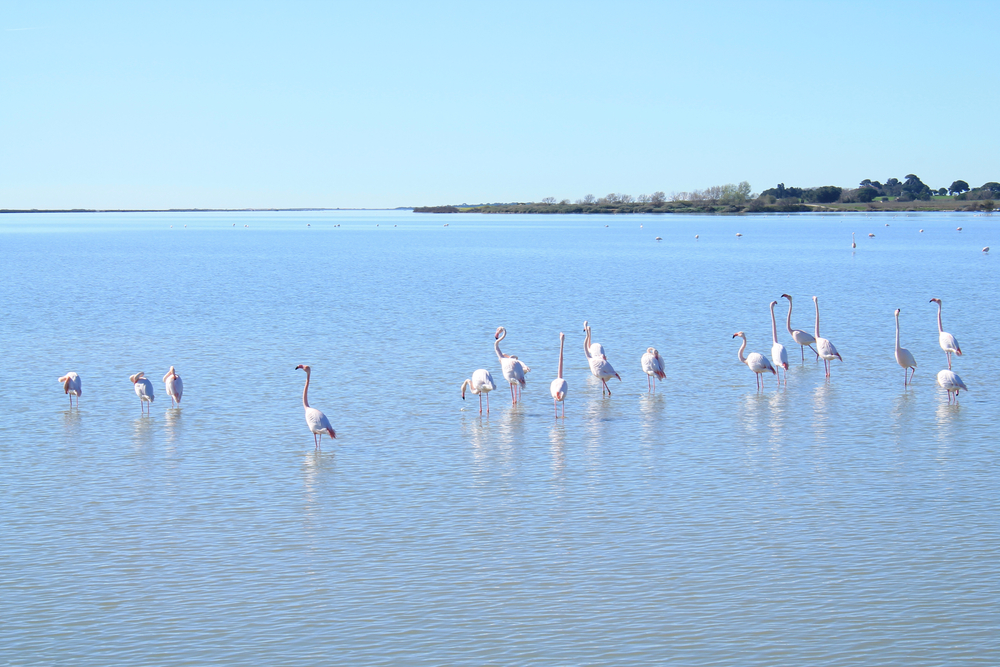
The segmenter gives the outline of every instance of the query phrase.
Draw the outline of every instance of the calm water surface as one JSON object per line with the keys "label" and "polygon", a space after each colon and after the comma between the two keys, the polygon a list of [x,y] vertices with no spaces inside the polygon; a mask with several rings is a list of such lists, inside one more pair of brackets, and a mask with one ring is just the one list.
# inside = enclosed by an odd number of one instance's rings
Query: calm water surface
{"label": "calm water surface", "polygon": [[[1000,521],[997,260],[980,249],[1000,245],[996,218],[963,214],[878,217],[497,216],[340,213],[3,215],[0,219],[0,298],[0,664],[135,665],[388,664],[994,665],[1000,663]],[[511,407],[506,386],[493,392],[489,416],[458,394],[462,380],[484,367],[501,380],[492,334],[500,324],[509,330],[503,349],[532,366],[521,405]],[[738,362],[734,331],[746,331],[750,351],[770,352],[770,300],[778,298],[779,336],[793,360],[786,389],[755,392],[753,373]],[[812,295],[820,296],[822,331],[843,355],[826,382],[820,363],[801,359],[785,329],[783,291],[796,296],[793,326],[812,331]],[[947,362],[937,343],[934,296],[944,299],[944,328],[957,336],[965,353],[953,365],[971,389],[954,407],[933,380]],[[330,416],[339,438],[317,451],[303,421],[301,363],[313,366],[310,402]],[[581,352],[585,318],[622,377],[605,399]],[[556,374],[559,331],[566,332],[567,418],[555,421],[547,386]],[[647,346],[658,347],[669,368],[658,393],[649,396],[638,359]],[[893,357],[893,309],[901,308],[902,341],[920,364],[910,389]],[[127,376],[142,370],[153,380],[157,399],[144,417]],[[185,381],[183,407],[172,410],[160,379],[172,364]],[[80,407],[71,409],[56,378],[72,369],[84,378]]]}

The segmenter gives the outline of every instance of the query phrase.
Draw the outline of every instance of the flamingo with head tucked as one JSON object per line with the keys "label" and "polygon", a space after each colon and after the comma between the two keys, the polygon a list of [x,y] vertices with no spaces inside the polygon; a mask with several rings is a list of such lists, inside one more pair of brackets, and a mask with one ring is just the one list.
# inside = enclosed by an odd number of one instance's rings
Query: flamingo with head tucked
{"label": "flamingo with head tucked", "polygon": [[746,358],[743,354],[748,342],[743,331],[733,333],[733,338],[738,336],[743,339],[738,355],[740,362],[745,364],[754,372],[758,390],[763,390],[763,380],[760,375],[767,372],[777,375],[776,370],[764,355],[754,352],[750,353]]}
{"label": "flamingo with head tucked", "polygon": [[504,378],[510,386],[512,401],[512,406],[518,402],[518,397],[515,391],[515,384],[523,388],[526,384],[524,373],[524,364],[517,359],[502,353],[499,347],[500,341],[504,340],[507,332],[503,326],[497,328],[495,336],[495,350],[501,365],[502,374]]}
{"label": "flamingo with head tucked", "polygon": [[954,394],[954,403],[958,404],[958,395],[960,390],[968,391],[967,387],[959,376],[949,369],[944,369],[939,372],[937,376],[937,381],[938,385],[945,389],[948,393],[949,404],[952,403],[952,394]]}
{"label": "flamingo with head tucked", "polygon": [[[897,308],[894,313],[895,319],[895,358],[898,364],[904,368],[904,389],[912,380],[912,375],[915,374],[916,364],[914,356],[906,349],[900,346],[899,319],[900,309]],[[912,373],[908,372],[912,367]],[[909,379],[906,378],[909,373]]]}
{"label": "flamingo with head tucked", "polygon": [[76,372],[68,372],[65,376],[58,378],[58,381],[63,384],[64,393],[68,395],[71,409],[73,405],[73,396],[77,396],[77,407],[79,407],[79,397],[82,392],[82,381]]}
{"label": "flamingo with head tucked", "polygon": [[607,384],[607,380],[613,377],[617,378],[621,381],[620,375],[614,369],[607,359],[602,345],[595,343],[591,344],[591,330],[587,321],[584,321],[584,330],[586,334],[584,344],[585,353],[593,375],[601,380],[602,384],[602,397],[606,389],[608,396],[611,396],[610,388]]}
{"label": "flamingo with head tucked", "polygon": [[550,384],[550,393],[554,400],[554,409],[557,418],[558,416],[558,403],[562,402],[563,408],[563,418],[565,418],[565,405],[564,400],[568,391],[568,383],[563,377],[563,352],[565,336],[564,333],[560,332],[560,350],[557,377]]}
{"label": "flamingo with head tucked", "polygon": [[[784,370],[784,381],[787,386],[787,371],[789,366],[788,362],[787,353],[783,345],[778,342],[777,337],[776,321],[774,310],[777,301],[770,302],[770,312],[772,323],[772,339],[771,360],[776,369],[780,368]],[[779,385],[781,380],[780,374],[776,373],[778,375]]]}
{"label": "flamingo with head tucked", "polygon": [[296,370],[301,369],[305,371],[307,377],[303,391],[302,400],[305,412],[305,419],[307,426],[314,436],[314,444],[317,449],[321,446],[322,433],[327,432],[331,438],[336,438],[335,432],[329,420],[323,412],[315,408],[310,407],[308,403],[307,394],[310,382],[311,372],[310,366],[300,364],[295,367]]}
{"label": "flamingo with head tucked", "polygon": [[824,364],[826,377],[830,377],[831,365],[830,363],[835,357],[843,362],[842,358],[833,344],[828,340],[820,336],[819,323],[819,318],[818,297],[813,296],[814,305],[816,310],[815,331],[816,350],[819,357],[824,358]]}
{"label": "flamingo with head tucked", "polygon": [[782,294],[781,296],[789,300],[789,308],[786,321],[786,327],[790,335],[795,343],[800,345],[800,352],[802,356],[802,360],[804,363],[804,346],[809,346],[812,351],[817,352],[811,347],[815,342],[815,338],[803,330],[791,329],[792,297],[787,294]]}
{"label": "flamingo with head tucked", "polygon": [[129,380],[133,383],[135,393],[140,399],[140,404],[142,410],[145,405],[151,404],[155,399],[152,382],[144,377],[144,371],[130,376]]}
{"label": "flamingo with head tucked", "polygon": [[491,374],[485,369],[478,369],[473,373],[471,378],[465,380],[462,385],[461,390],[462,399],[465,400],[465,391],[468,386],[473,394],[479,396],[480,405],[479,412],[482,413],[482,397],[484,393],[487,398],[487,413],[489,413],[489,392],[495,389],[496,386]]}
{"label": "flamingo with head tucked", "polygon": [[652,347],[648,347],[646,352],[641,357],[641,366],[643,370],[647,375],[647,387],[649,393],[655,391],[656,379],[665,380],[664,366],[663,361],[656,349]]}
{"label": "flamingo with head tucked", "polygon": [[947,332],[943,331],[941,309],[942,311],[942,303],[940,298],[933,298],[929,301],[937,303],[938,307],[937,321],[939,333],[939,344],[942,350],[944,350],[947,356],[949,371],[952,367],[951,360],[951,353],[961,356],[962,352],[955,336]]}
{"label": "flamingo with head tucked", "polygon": [[172,365],[163,379],[166,391],[171,400],[172,408],[175,402],[179,406],[183,392],[183,383],[179,375],[176,373],[175,369]]}

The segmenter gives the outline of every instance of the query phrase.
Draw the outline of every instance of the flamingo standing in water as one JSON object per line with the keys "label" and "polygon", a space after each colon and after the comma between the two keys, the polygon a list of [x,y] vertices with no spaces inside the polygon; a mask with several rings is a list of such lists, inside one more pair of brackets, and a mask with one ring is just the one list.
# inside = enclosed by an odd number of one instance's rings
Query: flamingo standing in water
{"label": "flamingo standing in water", "polygon": [[482,369],[478,369],[473,373],[471,378],[464,381],[461,388],[462,399],[465,400],[465,391],[468,386],[473,394],[479,396],[480,405],[479,412],[482,413],[482,397],[485,393],[487,400],[487,413],[489,413],[489,392],[496,388],[494,381],[488,370]]}
{"label": "flamingo standing in water", "polygon": [[166,391],[171,400],[172,408],[175,402],[179,406],[183,392],[183,383],[180,377],[176,372],[172,365],[163,379]]}
{"label": "flamingo standing in water", "polygon": [[813,296],[814,305],[816,310],[815,333],[816,348],[818,355],[824,359],[824,364],[826,377],[830,377],[831,365],[831,361],[835,358],[839,359],[843,362],[842,358],[832,343],[828,340],[820,336],[819,323],[818,297]]}
{"label": "flamingo standing in water", "polygon": [[310,382],[311,370],[310,366],[300,364],[295,367],[296,370],[301,369],[305,371],[307,377],[303,391],[302,400],[305,412],[305,420],[309,429],[314,434],[314,444],[317,449],[321,444],[322,434],[325,432],[329,434],[331,438],[336,438],[336,434],[329,420],[323,412],[308,405],[307,394]]}
{"label": "flamingo standing in water", "polygon": [[818,353],[811,347],[815,342],[815,338],[803,330],[791,329],[792,297],[787,294],[782,294],[781,296],[789,300],[789,308],[786,321],[786,327],[790,335],[795,343],[800,345],[800,352],[802,356],[802,360],[804,363],[804,346],[809,346],[812,351],[817,354],[818,360]]}
{"label": "flamingo standing in water", "polygon": [[145,404],[151,404],[155,399],[152,382],[144,377],[144,371],[131,376],[129,380],[133,383],[135,393],[140,399],[141,410]]}
{"label": "flamingo standing in water", "polygon": [[949,369],[944,369],[939,372],[937,376],[937,383],[948,392],[949,405],[952,401],[952,395],[954,392],[954,402],[958,404],[958,395],[960,390],[968,391],[967,387],[958,375]]}
{"label": "flamingo standing in water", "polygon": [[937,320],[939,333],[939,344],[942,350],[946,352],[949,370],[952,368],[951,359],[951,353],[961,356],[962,352],[956,338],[951,334],[943,331],[941,311],[942,305],[941,299],[937,298],[932,298],[929,302],[936,302],[938,306]]}
{"label": "flamingo standing in water", "polygon": [[750,353],[745,359],[743,354],[747,345],[747,341],[744,332],[741,331],[733,334],[733,338],[740,336],[743,340],[738,352],[738,357],[741,363],[744,363],[754,372],[758,391],[763,389],[763,380],[760,375],[767,372],[777,375],[776,370],[764,355],[754,352]]}
{"label": "flamingo standing in water", "polygon": [[[900,309],[896,308],[895,313],[895,358],[898,364],[904,368],[904,389],[912,380],[912,375],[915,374],[916,364],[915,359],[911,353],[906,349],[900,346],[899,319]],[[912,374],[908,371],[912,368]],[[909,373],[909,379],[906,378]]]}
{"label": "flamingo standing in water", "polygon": [[853,231],[852,234],[852,249],[856,249],[855,233]]}
{"label": "flamingo standing in water", "polygon": [[602,395],[606,389],[609,397],[611,394],[610,388],[607,384],[607,380],[612,377],[616,377],[621,381],[620,375],[613,369],[612,365],[608,362],[602,345],[595,343],[591,344],[591,330],[587,321],[584,321],[584,330],[586,334],[584,344],[584,349],[593,375],[601,380],[602,384]]}
{"label": "flamingo standing in water", "polygon": [[662,359],[659,355],[658,350],[650,346],[641,358],[641,366],[643,370],[647,375],[647,383],[649,393],[655,391],[656,379],[665,380],[664,365]]}
{"label": "flamingo standing in water", "polygon": [[512,406],[518,402],[518,397],[515,391],[515,384],[523,388],[526,384],[524,373],[524,364],[517,359],[504,354],[500,351],[499,344],[506,336],[506,329],[502,326],[497,328],[495,336],[495,350],[501,365],[502,374],[505,380],[509,383],[511,392],[512,402]]}
{"label": "flamingo standing in water", "polygon": [[560,350],[557,377],[550,384],[550,393],[554,400],[554,409],[556,417],[558,417],[558,403],[562,401],[563,409],[563,418],[565,418],[565,405],[564,400],[568,391],[568,383],[563,377],[563,354],[565,335],[560,331]]}
{"label": "flamingo standing in water", "polygon": [[[770,312],[772,323],[772,338],[771,359],[775,368],[782,368],[784,371],[784,381],[787,386],[787,371],[789,366],[786,349],[777,341],[776,322],[774,310],[777,301],[773,300],[770,304]],[[780,384],[780,374],[776,373]]]}
{"label": "flamingo standing in water", "polygon": [[74,372],[68,372],[65,376],[58,378],[58,381],[63,384],[64,393],[68,395],[71,409],[73,405],[73,396],[77,396],[77,407],[79,407],[79,397],[82,392],[82,382],[78,374]]}

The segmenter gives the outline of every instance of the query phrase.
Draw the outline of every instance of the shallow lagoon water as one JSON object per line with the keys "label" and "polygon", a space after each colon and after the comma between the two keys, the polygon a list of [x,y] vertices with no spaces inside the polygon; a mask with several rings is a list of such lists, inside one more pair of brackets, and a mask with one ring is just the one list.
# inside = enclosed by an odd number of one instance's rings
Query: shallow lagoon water
{"label": "shallow lagoon water", "polygon": [[[966,214],[876,216],[425,216],[402,212],[3,215],[0,332],[0,664],[391,664],[995,664],[1000,658],[1000,488],[998,464],[997,260],[980,249],[1000,245],[996,218]],[[508,389],[498,386],[481,418],[476,397],[459,398],[460,382],[483,366],[500,380],[492,333],[501,324],[509,331],[502,348],[532,367],[521,405],[511,408]],[[753,374],[738,362],[734,331],[746,331],[749,350],[769,354],[772,298],[791,363],[787,388],[755,391]],[[792,326],[812,331],[812,294],[820,297],[822,332],[844,355],[826,382],[821,363],[801,358],[784,330],[784,291],[796,297]],[[951,406],[933,378],[947,363],[937,343],[935,296],[944,300],[944,323],[966,352],[953,365],[972,390]],[[331,418],[339,437],[316,451],[301,414],[302,362],[314,368],[309,400]],[[622,378],[604,399],[581,351],[585,318]],[[547,384],[555,377],[559,331],[566,332],[567,419],[554,420]],[[657,346],[667,363],[667,380],[650,396],[638,359],[647,346]],[[919,363],[909,389],[893,356],[893,309],[901,308],[902,341]],[[142,370],[153,380],[157,399],[144,417],[127,376]],[[172,409],[159,379],[173,364],[186,383],[182,408]],[[84,378],[80,407],[72,409],[55,379],[70,369]]]}

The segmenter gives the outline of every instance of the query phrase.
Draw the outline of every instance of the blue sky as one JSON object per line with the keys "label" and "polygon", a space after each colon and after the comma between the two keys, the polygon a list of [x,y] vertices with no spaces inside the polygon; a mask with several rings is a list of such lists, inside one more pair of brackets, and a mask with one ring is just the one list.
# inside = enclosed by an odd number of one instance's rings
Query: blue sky
{"label": "blue sky", "polygon": [[995,127],[998,113],[996,5],[988,2],[483,2],[475,3],[199,2],[18,2],[0,1],[0,208],[373,207],[575,198],[588,194],[678,192],[747,179],[758,192],[781,181],[790,186],[845,185],[915,173],[934,188],[962,178],[974,186],[1000,177]]}

